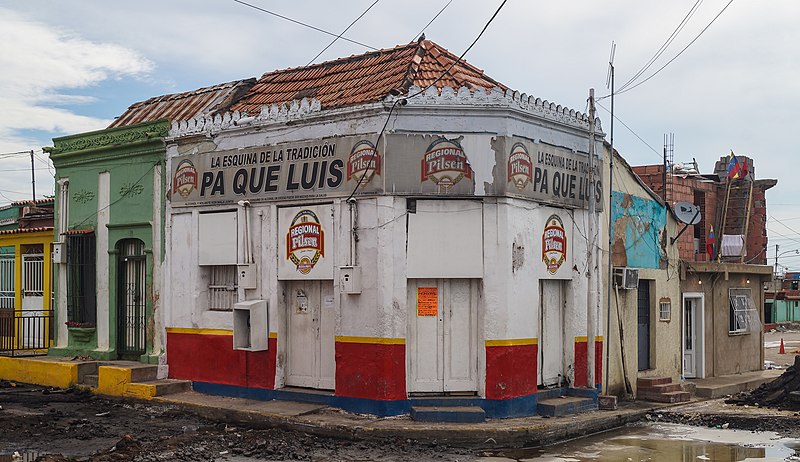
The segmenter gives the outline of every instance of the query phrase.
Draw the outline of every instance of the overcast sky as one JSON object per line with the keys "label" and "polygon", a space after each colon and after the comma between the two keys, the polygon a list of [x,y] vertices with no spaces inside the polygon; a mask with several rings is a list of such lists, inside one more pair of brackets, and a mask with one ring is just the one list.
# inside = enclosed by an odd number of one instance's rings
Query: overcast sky
{"label": "overcast sky", "polygon": [[[553,2],[509,0],[466,59],[495,79],[515,89],[584,112],[589,87],[595,87],[598,96],[605,95],[611,41],[617,44],[615,62],[618,89],[650,61],[690,12],[694,12],[666,50],[634,83],[642,82],[687,47],[683,53],[652,78],[615,98],[615,146],[631,164],[660,163],[664,133],[675,133],[674,161],[687,163],[696,158],[702,172],[711,172],[715,161],[732,150],[754,158],[757,178],[778,178],[778,185],[768,192],[770,257],[779,243],[781,252],[800,248],[800,185],[792,166],[798,150],[791,110],[800,104],[800,61],[798,57],[800,5],[794,0],[675,0],[667,2],[625,0]],[[0,1],[0,204],[31,197],[30,156],[8,154],[34,149],[37,197],[53,193],[53,176],[41,147],[52,145],[52,138],[104,128],[132,103],[156,96],[263,74],[268,71],[305,65],[331,41],[332,37],[229,0],[47,1]],[[411,42],[448,0],[380,0],[344,36],[377,49]],[[427,38],[460,55],[473,40],[502,1],[454,0],[425,31]],[[337,34],[368,8],[375,0],[277,2],[264,0],[247,0],[251,4]],[[366,52],[364,47],[340,40],[319,57],[316,62]],[[800,269],[800,255],[785,255],[779,263]],[[606,133],[610,128],[609,112],[597,109]],[[610,109],[608,98],[599,104]]]}

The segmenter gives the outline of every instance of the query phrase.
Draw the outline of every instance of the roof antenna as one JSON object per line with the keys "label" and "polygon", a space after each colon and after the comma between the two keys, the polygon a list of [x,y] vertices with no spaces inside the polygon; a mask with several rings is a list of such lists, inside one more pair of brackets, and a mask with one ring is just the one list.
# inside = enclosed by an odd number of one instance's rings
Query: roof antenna
{"label": "roof antenna", "polygon": [[421,42],[425,40],[426,38],[425,34],[423,32],[418,39],[418,42]]}

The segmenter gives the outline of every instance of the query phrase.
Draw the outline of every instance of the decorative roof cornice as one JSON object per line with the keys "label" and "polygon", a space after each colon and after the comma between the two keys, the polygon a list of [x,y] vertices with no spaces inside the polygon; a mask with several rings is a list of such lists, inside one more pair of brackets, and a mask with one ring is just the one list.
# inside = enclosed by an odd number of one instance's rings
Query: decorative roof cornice
{"label": "decorative roof cornice", "polygon": [[[443,87],[440,91],[433,87],[423,89],[413,85],[409,90],[409,95],[419,95],[410,98],[406,97],[409,106],[442,105],[484,107],[494,107],[516,109],[544,119],[582,129],[589,130],[589,116],[585,114],[542,99],[512,90],[505,90],[495,86],[490,92],[478,87],[473,91],[464,86],[457,90],[449,87]],[[392,101],[405,98],[402,96],[389,96],[386,101]],[[596,118],[597,130],[601,132],[600,120]]]}
{"label": "decorative roof cornice", "polygon": [[[406,98],[409,106],[451,106],[493,108],[503,108],[517,110],[547,120],[583,130],[589,130],[589,115],[513,90],[505,91],[497,87],[488,92],[482,88],[478,88],[473,91],[466,87],[462,87],[457,91],[447,86],[439,90],[434,87],[428,87],[424,91],[419,87],[411,85],[408,93],[415,96],[409,98],[402,96],[389,96],[383,101],[390,103]],[[304,98],[300,101],[295,100],[288,104],[274,104],[262,107],[257,117],[238,112],[201,116],[185,121],[173,122],[168,135],[173,138],[196,135],[213,135],[222,130],[266,123],[295,121],[311,114],[320,114],[333,112],[338,109],[322,110],[320,102],[315,99]],[[601,133],[600,120],[596,118],[597,129]]]}
{"label": "decorative roof cornice", "polygon": [[108,129],[57,138],[53,138],[54,146],[44,148],[51,156],[55,156],[99,149],[108,148],[124,147],[131,144],[151,141],[165,137],[169,131],[169,126],[167,120],[162,120],[134,125]]}

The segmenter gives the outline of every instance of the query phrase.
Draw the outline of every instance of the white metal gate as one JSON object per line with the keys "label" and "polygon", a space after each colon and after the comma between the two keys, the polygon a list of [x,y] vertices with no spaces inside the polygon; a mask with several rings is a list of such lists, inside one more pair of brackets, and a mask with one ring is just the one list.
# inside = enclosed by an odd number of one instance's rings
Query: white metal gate
{"label": "white metal gate", "polygon": [[[30,320],[43,319],[44,313],[44,253],[27,253],[22,255],[22,308],[25,318]],[[25,347],[44,344],[44,329],[41,325],[40,328],[31,329],[33,328],[23,329],[20,335],[23,339]]]}
{"label": "white metal gate", "polygon": [[0,255],[0,309],[14,309],[15,293],[15,259],[14,255]]}
{"label": "white metal gate", "polygon": [[408,352],[410,377],[409,384],[411,393],[477,392],[477,282],[470,279],[420,279],[408,281],[408,299],[410,327]]}

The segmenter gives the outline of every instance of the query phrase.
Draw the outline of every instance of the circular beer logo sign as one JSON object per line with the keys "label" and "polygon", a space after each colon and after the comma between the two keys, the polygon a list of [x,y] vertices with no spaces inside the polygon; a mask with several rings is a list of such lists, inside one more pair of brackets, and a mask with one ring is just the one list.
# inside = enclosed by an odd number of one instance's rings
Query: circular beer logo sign
{"label": "circular beer logo sign", "polygon": [[547,219],[542,238],[542,259],[546,266],[549,273],[555,274],[566,259],[567,249],[567,238],[562,221],[558,215],[554,214]]}
{"label": "circular beer logo sign", "polygon": [[324,232],[321,226],[319,219],[313,211],[305,209],[296,214],[291,223],[286,237],[287,249],[287,259],[291,261],[299,272],[305,275],[309,273],[324,254]]}
{"label": "circular beer logo sign", "polygon": [[197,171],[192,162],[188,159],[184,159],[177,165],[173,179],[173,192],[177,193],[184,198],[188,197],[197,186]]}
{"label": "circular beer logo sign", "polygon": [[360,183],[361,187],[365,187],[375,174],[381,175],[381,158],[374,144],[366,140],[362,140],[355,144],[352,149],[347,164],[347,181],[353,180]]}
{"label": "circular beer logo sign", "polygon": [[508,181],[513,183],[516,188],[520,191],[524,190],[525,186],[531,182],[532,178],[532,162],[527,149],[522,143],[516,143],[512,148],[508,160],[507,171]]}
{"label": "circular beer logo sign", "polygon": [[450,140],[443,137],[432,142],[425,152],[421,162],[421,181],[430,180],[446,192],[461,181],[464,177],[468,178],[472,178],[472,170],[468,160],[458,140]]}

